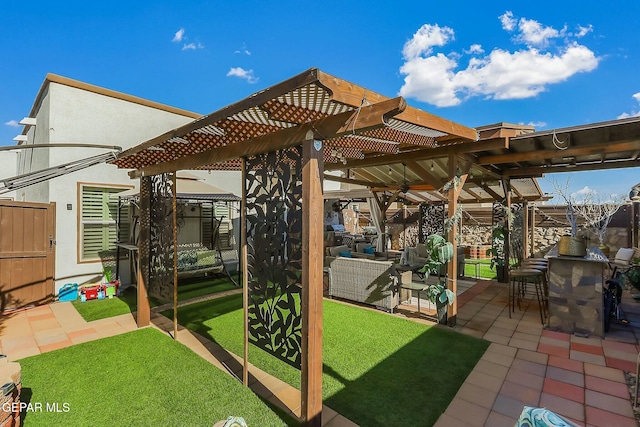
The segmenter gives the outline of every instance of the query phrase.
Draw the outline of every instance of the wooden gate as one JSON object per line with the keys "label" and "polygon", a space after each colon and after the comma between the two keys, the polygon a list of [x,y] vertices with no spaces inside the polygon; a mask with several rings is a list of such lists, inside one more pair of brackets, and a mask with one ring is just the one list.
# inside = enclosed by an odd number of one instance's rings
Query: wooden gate
{"label": "wooden gate", "polygon": [[45,303],[52,301],[54,296],[55,222],[55,203],[46,204],[11,201],[0,201],[0,311]]}

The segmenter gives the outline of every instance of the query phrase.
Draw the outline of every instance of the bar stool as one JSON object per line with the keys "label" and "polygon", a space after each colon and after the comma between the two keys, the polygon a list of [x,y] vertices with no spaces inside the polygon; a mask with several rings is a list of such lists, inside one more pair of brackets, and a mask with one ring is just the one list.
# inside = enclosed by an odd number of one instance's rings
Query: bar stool
{"label": "bar stool", "polygon": [[518,308],[521,309],[521,297],[523,297],[526,291],[526,287],[528,283],[533,283],[540,309],[540,314],[541,322],[544,324],[546,317],[546,299],[544,291],[545,272],[540,269],[529,267],[522,267],[514,269],[509,272],[510,276],[509,295],[509,317],[511,317],[511,311],[515,312],[515,300],[518,299]]}

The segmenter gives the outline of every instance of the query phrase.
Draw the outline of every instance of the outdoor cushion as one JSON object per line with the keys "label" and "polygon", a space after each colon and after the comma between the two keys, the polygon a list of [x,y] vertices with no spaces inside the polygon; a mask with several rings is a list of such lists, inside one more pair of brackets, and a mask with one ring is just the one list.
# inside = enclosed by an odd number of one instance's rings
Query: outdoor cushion
{"label": "outdoor cushion", "polygon": [[350,251],[349,247],[345,245],[340,245],[342,246],[336,246],[327,248],[329,253],[327,255],[335,257],[339,256],[339,252]]}
{"label": "outdoor cushion", "polygon": [[421,258],[428,258],[429,255],[426,249],[426,247],[424,243],[417,243],[416,246],[417,256]]}
{"label": "outdoor cushion", "polygon": [[633,258],[635,252],[633,248],[620,248],[616,254],[615,256],[614,263],[626,265],[630,263],[632,258]]}
{"label": "outdoor cushion", "polygon": [[374,248],[372,246],[368,246],[363,249],[363,251],[364,253],[374,255],[375,253]]}
{"label": "outdoor cushion", "polygon": [[199,251],[197,254],[197,266],[213,266],[216,262],[216,251],[214,250],[208,250],[204,251]]}
{"label": "outdoor cushion", "polygon": [[347,250],[348,251],[343,251],[339,252],[339,256],[342,257],[351,258],[351,251]]}

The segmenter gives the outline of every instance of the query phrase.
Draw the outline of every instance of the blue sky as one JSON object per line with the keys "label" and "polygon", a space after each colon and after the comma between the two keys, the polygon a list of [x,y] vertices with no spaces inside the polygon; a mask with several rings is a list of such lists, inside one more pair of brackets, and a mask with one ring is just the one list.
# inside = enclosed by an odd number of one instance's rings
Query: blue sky
{"label": "blue sky", "polygon": [[[335,1],[327,2],[287,1],[273,2],[169,1],[51,2],[37,1],[3,3],[0,19],[0,145],[10,145],[21,129],[13,124],[27,115],[46,74],[50,72],[203,114],[207,114],[314,66],[324,71],[388,96],[404,95],[409,104],[471,127],[500,122],[532,124],[539,130],[586,124],[640,114],[640,33],[637,29],[640,2],[618,2],[613,13],[600,2],[548,2],[422,2]],[[604,194],[626,194],[640,179],[637,168],[603,172],[573,173],[570,180],[572,192],[588,187]],[[544,191],[553,191],[549,178],[539,180]],[[566,173],[554,179],[566,181]]]}

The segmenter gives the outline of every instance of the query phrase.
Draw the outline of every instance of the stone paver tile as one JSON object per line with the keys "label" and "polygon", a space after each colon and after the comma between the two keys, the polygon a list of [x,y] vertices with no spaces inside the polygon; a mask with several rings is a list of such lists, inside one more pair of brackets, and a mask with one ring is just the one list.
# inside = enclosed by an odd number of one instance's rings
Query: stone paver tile
{"label": "stone paver tile", "polygon": [[486,351],[480,360],[484,360],[507,367],[510,367],[514,359],[514,356],[505,355]]}
{"label": "stone paver tile", "polygon": [[485,332],[480,330],[469,328],[465,326],[459,330],[460,333],[477,338],[482,338]]}
{"label": "stone paver tile", "polygon": [[572,360],[576,360],[591,364],[605,366],[605,357],[601,355],[597,355],[589,353],[582,352],[580,351],[570,350],[570,357]]}
{"label": "stone paver tile", "polygon": [[569,349],[571,344],[570,341],[557,339],[555,338],[548,337],[542,336],[540,339],[539,343],[557,347],[565,349]]}
{"label": "stone paver tile", "polygon": [[516,424],[517,418],[512,418],[494,411],[491,411],[486,423],[485,422],[485,427],[512,427]]}
{"label": "stone paver tile", "polygon": [[587,406],[590,406],[622,415],[628,417],[634,417],[634,415],[631,404],[628,398],[624,399],[595,391],[587,389],[585,392],[585,402]]}
{"label": "stone paver tile", "polygon": [[43,353],[56,350],[68,347],[74,344],[71,341],[67,339],[67,340],[55,342],[41,346],[40,347],[41,352]]}
{"label": "stone paver tile", "polygon": [[40,349],[36,346],[31,346],[29,347],[11,351],[5,353],[8,357],[9,361],[18,361],[23,358],[37,355],[41,353]]}
{"label": "stone paver tile", "polygon": [[496,343],[506,345],[508,344],[510,340],[510,336],[500,335],[493,333],[487,332],[481,337],[484,339],[493,343]]}
{"label": "stone paver tile", "polygon": [[585,363],[584,366],[584,374],[613,381],[622,383],[626,383],[623,373],[618,369]]}
{"label": "stone paver tile", "polygon": [[78,344],[95,340],[103,338],[100,334],[96,333],[93,334],[83,335],[75,337],[70,339],[73,344]]}
{"label": "stone paver tile", "polygon": [[470,427],[471,425],[463,422],[460,420],[453,417],[446,413],[444,413],[439,417],[437,421],[434,425],[434,427]]}
{"label": "stone paver tile", "polygon": [[332,419],[338,415],[336,411],[325,405],[323,405],[322,412],[322,424],[325,425]]}
{"label": "stone paver tile", "polygon": [[72,339],[87,335],[92,335],[97,333],[96,329],[90,328],[79,329],[81,330],[70,331],[65,334],[70,338],[68,339]]}
{"label": "stone paver tile", "polygon": [[490,410],[493,405],[498,392],[491,391],[468,382],[465,382],[461,387],[456,395],[459,398]]}
{"label": "stone paver tile", "polygon": [[636,362],[638,358],[638,352],[633,353],[612,349],[605,349],[604,352],[605,356],[608,357],[632,362]]}
{"label": "stone paver tile", "polygon": [[597,346],[602,346],[602,339],[597,337],[582,337],[575,335],[571,335],[571,342],[574,343],[584,344],[588,345]]}
{"label": "stone paver tile", "polygon": [[555,331],[547,330],[543,330],[542,333],[542,337],[545,338],[551,338],[556,340],[565,341],[570,341],[571,335],[567,333]]}
{"label": "stone paver tile", "polygon": [[24,312],[28,317],[38,316],[39,315],[52,312],[51,311],[51,309],[49,305],[43,305],[39,306],[26,309]]}
{"label": "stone paver tile", "polygon": [[67,335],[63,332],[53,335],[47,336],[40,338],[36,339],[38,346],[42,348],[44,346],[55,343],[63,341],[67,341],[68,339]]}
{"label": "stone paver tile", "polygon": [[546,377],[549,378],[554,379],[558,381],[570,384],[580,387],[584,387],[584,375],[576,372],[550,366],[547,369]]}
{"label": "stone paver tile", "polygon": [[628,385],[618,382],[612,381],[605,379],[591,376],[587,375],[585,378],[585,388],[591,390],[614,396],[625,399],[629,397]]}
{"label": "stone paver tile", "polygon": [[494,325],[486,332],[491,333],[493,333],[498,335],[507,336],[511,337],[514,333],[514,330],[510,329],[506,329],[499,327],[495,326],[495,322]]}
{"label": "stone paver tile", "polygon": [[586,416],[586,421],[589,426],[600,427],[609,427],[613,426],[620,427],[637,427],[637,421],[633,418],[625,417],[625,416],[596,408],[588,406],[585,408]]}
{"label": "stone paver tile", "polygon": [[513,357],[515,357],[516,353],[517,353],[517,349],[504,345],[496,344],[492,344],[488,347],[487,352],[488,352],[501,354]]}
{"label": "stone paver tile", "polygon": [[545,378],[543,392],[554,395],[574,401],[581,403],[584,403],[585,399],[585,392],[584,388],[563,382],[555,380],[551,378]]}
{"label": "stone paver tile", "polygon": [[605,357],[606,366],[609,367],[630,372],[635,372],[637,367],[635,361],[633,362],[625,360],[616,359],[616,358]]}
{"label": "stone paver tile", "polygon": [[546,354],[524,349],[519,349],[515,358],[529,361],[543,365],[547,365],[549,356]]}
{"label": "stone paver tile", "polygon": [[506,380],[529,387],[536,390],[542,390],[544,378],[543,377],[517,370],[511,369],[507,375]]}
{"label": "stone paver tile", "polygon": [[448,407],[445,413],[459,420],[472,426],[484,426],[491,410],[455,397]]}
{"label": "stone paver tile", "polygon": [[55,320],[41,320],[37,321],[34,321],[30,322],[31,330],[34,332],[39,332],[48,330],[53,329],[57,329],[61,328],[60,324]]}
{"label": "stone paver tile", "polygon": [[509,369],[508,367],[499,364],[493,363],[487,360],[480,359],[474,368],[474,372],[475,371],[496,377],[497,378],[504,379],[506,376]]}
{"label": "stone paver tile", "polygon": [[526,360],[516,358],[512,364],[511,369],[514,370],[514,369],[525,372],[531,374],[544,377],[547,369],[547,364],[541,364],[533,362]]}
{"label": "stone paver tile", "polygon": [[571,347],[569,348],[573,351],[578,351],[592,354],[597,355],[604,355],[604,352],[602,346],[598,346],[579,343],[575,342],[571,342]]}
{"label": "stone paver tile", "polygon": [[537,351],[546,354],[564,358],[569,358],[569,348],[563,348],[553,345],[546,344],[540,343],[538,346]]}
{"label": "stone paver tile", "polygon": [[512,338],[521,340],[535,342],[536,344],[540,341],[540,336],[538,335],[533,335],[521,332],[520,332],[515,331],[512,337]]}
{"label": "stone paver tile", "polygon": [[538,322],[534,324],[519,323],[519,324],[516,329],[517,332],[520,332],[534,335],[541,336],[543,329],[542,325],[540,323],[538,319]]}
{"label": "stone paver tile", "polygon": [[573,360],[561,357],[549,355],[548,366],[552,366],[572,371],[580,373],[584,373],[584,363],[577,360]]}
{"label": "stone paver tile", "polygon": [[516,383],[509,381],[505,381],[500,391],[500,394],[506,396],[513,398],[526,404],[530,406],[538,406],[539,401],[541,392],[521,384]]}
{"label": "stone paver tile", "polygon": [[503,379],[493,377],[493,376],[478,372],[474,370],[467,376],[466,382],[489,390],[497,393],[500,389],[503,383]]}
{"label": "stone paver tile", "polygon": [[274,396],[278,399],[283,403],[292,411],[300,407],[301,397],[301,392],[298,390],[290,386],[288,386],[277,392]]}
{"label": "stone paver tile", "polygon": [[512,338],[509,342],[509,346],[535,351],[538,347],[538,345],[537,341],[528,341],[520,339]]}
{"label": "stone paver tile", "polygon": [[602,346],[606,354],[610,350],[620,351],[637,355],[639,351],[637,345],[627,343],[608,340],[602,340]]}
{"label": "stone paver tile", "polygon": [[523,407],[527,404],[514,398],[500,393],[497,397],[492,409],[492,411],[499,413],[512,418],[518,418],[521,412]]}
{"label": "stone paver tile", "polygon": [[540,401],[540,407],[544,407],[562,416],[574,419],[580,422],[585,422],[584,406],[580,403],[543,392]]}
{"label": "stone paver tile", "polygon": [[50,313],[45,313],[31,316],[29,317],[29,321],[36,321],[49,320],[56,319],[56,317],[53,313],[49,312]]}

